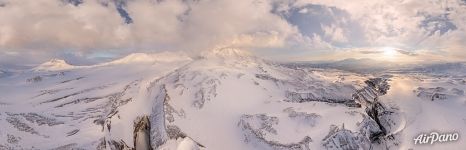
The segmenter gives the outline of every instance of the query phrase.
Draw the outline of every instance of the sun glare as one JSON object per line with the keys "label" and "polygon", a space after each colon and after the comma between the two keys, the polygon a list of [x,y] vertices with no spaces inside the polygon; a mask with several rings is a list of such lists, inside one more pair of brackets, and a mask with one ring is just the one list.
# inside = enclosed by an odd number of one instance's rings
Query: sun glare
{"label": "sun glare", "polygon": [[384,58],[385,57],[393,58],[396,54],[397,53],[395,49],[396,48],[390,47],[385,47],[382,49],[383,51]]}

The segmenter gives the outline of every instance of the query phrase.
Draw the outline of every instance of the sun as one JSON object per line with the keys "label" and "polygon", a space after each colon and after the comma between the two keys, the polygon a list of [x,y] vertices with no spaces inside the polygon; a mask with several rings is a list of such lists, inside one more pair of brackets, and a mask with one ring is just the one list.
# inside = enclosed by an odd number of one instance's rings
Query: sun
{"label": "sun", "polygon": [[396,48],[390,47],[384,47],[383,49],[382,47],[384,57],[393,58],[394,58],[397,53],[398,52],[394,49]]}

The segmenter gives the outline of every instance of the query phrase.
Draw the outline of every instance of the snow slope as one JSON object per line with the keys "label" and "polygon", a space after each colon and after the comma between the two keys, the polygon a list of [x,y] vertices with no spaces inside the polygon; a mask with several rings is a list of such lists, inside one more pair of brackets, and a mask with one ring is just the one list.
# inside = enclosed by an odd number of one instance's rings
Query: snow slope
{"label": "snow slope", "polygon": [[64,60],[60,59],[52,59],[48,61],[44,63],[43,63],[38,66],[32,69],[35,71],[55,71],[71,69],[75,67],[69,64]]}
{"label": "snow slope", "polygon": [[[465,78],[434,78],[409,74],[386,75],[379,77],[346,72],[332,69],[298,68],[291,68],[258,58],[242,50],[230,48],[223,48],[204,53],[202,58],[192,59],[180,53],[133,54],[118,60],[93,66],[70,67],[58,61],[37,67],[34,71],[27,71],[0,78],[0,149],[125,149],[149,147],[156,149],[380,149],[427,149],[431,147],[413,145],[412,139],[419,133],[445,129],[459,132],[464,135],[466,124],[465,101],[464,96],[454,95],[465,89]],[[428,92],[431,86],[441,86],[447,89],[446,95],[452,95],[443,100],[426,100],[424,96],[418,96],[421,90]],[[445,144],[436,144],[436,148],[458,149],[466,144],[464,140]],[[440,118],[449,123],[435,123],[435,118]]]}

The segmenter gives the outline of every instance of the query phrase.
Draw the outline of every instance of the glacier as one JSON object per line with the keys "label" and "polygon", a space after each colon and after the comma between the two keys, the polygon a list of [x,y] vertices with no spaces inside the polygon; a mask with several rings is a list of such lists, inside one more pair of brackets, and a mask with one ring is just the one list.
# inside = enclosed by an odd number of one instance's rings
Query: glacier
{"label": "glacier", "polygon": [[[466,73],[439,69],[422,69],[422,71],[437,71],[434,75],[412,70],[366,72],[360,73],[328,68],[291,64],[284,64],[262,59],[240,49],[228,48],[219,48],[202,54],[202,57],[191,58],[184,54],[168,52],[150,54],[138,53],[110,62],[88,66],[73,66],[62,60],[54,59],[28,70],[11,72],[1,71],[0,79],[0,149],[170,149],[174,150],[191,149],[276,149],[280,150],[297,149],[301,150],[314,149],[346,150],[359,149],[461,149],[466,145],[466,141],[460,140],[455,142],[430,145],[414,145],[413,139],[421,133],[433,131],[456,132],[461,136],[466,134],[466,100],[464,93],[466,86]],[[450,74],[441,75],[442,71]]]}

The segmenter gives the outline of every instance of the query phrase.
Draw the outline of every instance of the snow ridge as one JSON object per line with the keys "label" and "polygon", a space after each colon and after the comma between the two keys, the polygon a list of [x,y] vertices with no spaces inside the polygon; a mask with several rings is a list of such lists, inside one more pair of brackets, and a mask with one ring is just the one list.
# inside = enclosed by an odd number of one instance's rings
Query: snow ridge
{"label": "snow ridge", "polygon": [[[0,149],[133,149],[139,142],[142,147],[158,149],[245,149],[344,149],[367,148],[406,149],[415,148],[411,141],[399,137],[412,137],[422,131],[417,127],[445,129],[454,129],[462,134],[466,134],[464,123],[466,117],[464,101],[463,97],[466,84],[464,77],[430,77],[416,76],[412,77],[398,74],[384,78],[373,78],[377,75],[360,74],[336,70],[312,68],[294,68],[267,62],[255,57],[244,50],[233,48],[218,48],[203,53],[203,58],[193,60],[187,56],[172,52],[151,54],[135,53],[114,61],[93,66],[67,66],[64,60],[55,60],[42,64],[41,68],[80,68],[58,72],[22,72],[7,78],[0,78],[0,126],[5,128],[0,133]],[[421,99],[418,92],[429,92],[433,93],[457,94],[433,101]],[[465,144],[463,140],[449,145],[436,144],[436,149],[457,149]],[[439,123],[431,118],[448,116],[448,124]],[[146,118],[143,126],[138,127],[140,118]],[[411,85],[416,85],[417,91],[409,91],[415,88]],[[404,124],[408,121],[416,125]]]}
{"label": "snow ridge", "polygon": [[236,48],[228,47],[224,47],[222,48],[215,48],[209,51],[204,52],[202,55],[207,58],[224,58],[222,59],[229,58],[245,58],[252,57],[252,54],[246,50]]}
{"label": "snow ridge", "polygon": [[61,59],[57,59],[55,58],[41,64],[33,69],[35,71],[52,71],[65,70],[74,68],[75,66],[68,64],[65,60]]}
{"label": "snow ridge", "polygon": [[192,60],[189,56],[184,53],[180,52],[161,52],[159,53],[133,53],[126,56],[122,58],[109,62],[98,65],[98,66],[111,65],[131,64],[136,63],[148,63],[167,62],[188,61]]}

